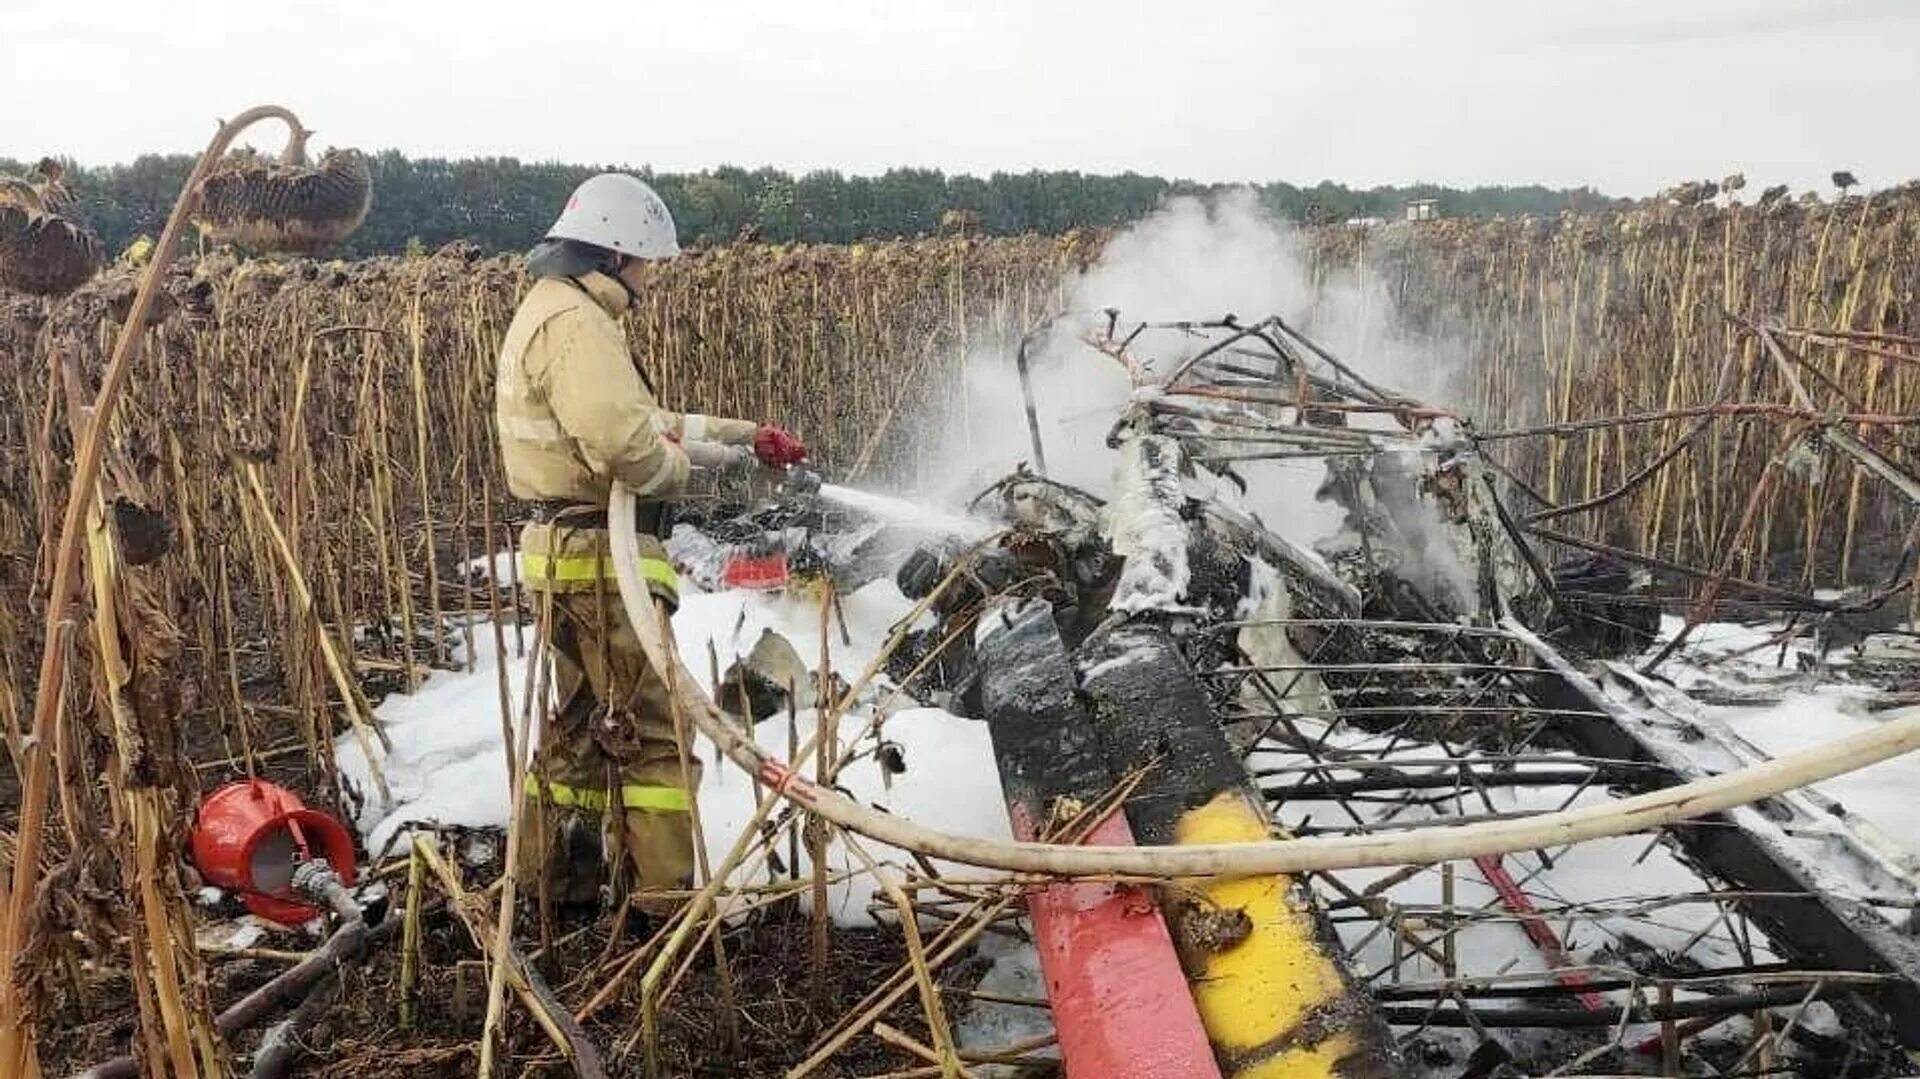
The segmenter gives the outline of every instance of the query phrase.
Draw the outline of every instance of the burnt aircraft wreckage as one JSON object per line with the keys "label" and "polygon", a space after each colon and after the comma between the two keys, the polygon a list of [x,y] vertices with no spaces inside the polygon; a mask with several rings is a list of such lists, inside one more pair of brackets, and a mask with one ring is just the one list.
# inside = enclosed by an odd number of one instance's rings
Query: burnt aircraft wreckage
{"label": "burnt aircraft wreckage", "polygon": [[[1104,496],[1048,476],[1048,442],[1028,400],[1032,460],[973,499],[978,534],[930,538],[822,503],[711,506],[685,518],[675,552],[782,549],[793,563],[856,585],[888,572],[931,612],[892,655],[892,677],[909,694],[989,724],[1016,837],[1144,847],[1251,842],[1282,836],[1359,835],[1523,817],[1678,785],[1764,759],[1683,691],[1626,661],[1654,644],[1660,613],[1638,570],[1610,557],[1535,544],[1501,502],[1501,481],[1461,417],[1375,384],[1285,322],[1131,323],[1110,311],[1078,325],[1052,321],[1021,344],[1020,374],[1041,337],[1077,334],[1091,363],[1119,363],[1132,389],[1106,438],[1117,478]],[[1068,1075],[1135,1075],[1909,1074],[1920,1042],[1920,950],[1909,930],[1920,895],[1913,859],[1826,797],[1806,788],[1636,836],[1429,864],[1196,881],[1075,880],[1035,888],[1027,901]],[[1316,482],[1299,496],[1338,511],[1338,528],[1310,545],[1273,526],[1275,469]],[[746,672],[741,690],[764,715],[781,694]]]}

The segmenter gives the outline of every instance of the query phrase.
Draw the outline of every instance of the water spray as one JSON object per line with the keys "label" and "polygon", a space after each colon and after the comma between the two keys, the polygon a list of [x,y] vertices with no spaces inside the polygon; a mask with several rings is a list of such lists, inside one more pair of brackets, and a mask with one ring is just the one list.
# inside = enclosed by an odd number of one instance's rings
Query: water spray
{"label": "water spray", "polygon": [[822,483],[815,494],[822,499],[904,527],[966,539],[981,539],[991,531],[991,526],[977,519],[940,510],[905,499],[879,494],[841,485]]}

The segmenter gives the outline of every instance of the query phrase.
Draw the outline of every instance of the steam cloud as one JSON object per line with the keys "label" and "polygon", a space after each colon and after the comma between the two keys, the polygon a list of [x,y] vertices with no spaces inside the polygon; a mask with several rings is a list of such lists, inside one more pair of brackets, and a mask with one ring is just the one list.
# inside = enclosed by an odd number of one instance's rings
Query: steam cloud
{"label": "steam cloud", "polygon": [[[1246,323],[1277,313],[1377,382],[1440,402],[1464,352],[1456,341],[1417,333],[1402,324],[1382,283],[1348,271],[1316,277],[1303,237],[1261,208],[1253,191],[1240,190],[1209,199],[1177,198],[1110,240],[1098,263],[1066,284],[1067,315],[1034,351],[1032,370],[1034,396],[1050,476],[1101,494],[1110,493],[1118,457],[1106,445],[1106,435],[1128,400],[1129,384],[1120,366],[1086,346],[1080,338],[1087,329],[1105,324],[1107,308],[1117,310],[1123,322],[1217,319],[1230,313]],[[936,495],[950,499],[968,494],[1034,456],[1010,347],[1004,352],[968,356],[966,424],[949,425],[947,461],[958,464]],[[1248,508],[1293,542],[1309,545],[1333,533],[1342,521],[1339,509],[1314,497],[1326,471],[1318,461],[1250,462],[1239,469],[1249,482]],[[1143,356],[1163,375],[1204,342],[1160,333]],[[1370,232],[1369,243],[1391,242],[1394,226]]]}

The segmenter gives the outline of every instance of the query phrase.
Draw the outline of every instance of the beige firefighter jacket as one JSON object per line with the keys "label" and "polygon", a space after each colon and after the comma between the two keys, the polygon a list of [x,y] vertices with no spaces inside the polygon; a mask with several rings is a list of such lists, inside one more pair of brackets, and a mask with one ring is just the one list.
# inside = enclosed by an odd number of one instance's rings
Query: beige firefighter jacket
{"label": "beige firefighter jacket", "polygon": [[[521,303],[503,341],[496,380],[496,417],[509,491],[522,499],[605,507],[613,478],[622,480],[642,499],[672,498],[687,482],[689,463],[677,440],[751,444],[758,426],[750,421],[674,413],[661,409],[633,362],[619,318],[629,302],[625,286],[609,275],[594,272],[577,279],[545,278],[534,283]],[[522,582],[529,586],[570,592],[595,590],[612,577],[604,529],[570,524],[565,520],[529,523],[522,535]],[[672,602],[671,572],[657,541],[643,538],[644,567],[659,593]]]}

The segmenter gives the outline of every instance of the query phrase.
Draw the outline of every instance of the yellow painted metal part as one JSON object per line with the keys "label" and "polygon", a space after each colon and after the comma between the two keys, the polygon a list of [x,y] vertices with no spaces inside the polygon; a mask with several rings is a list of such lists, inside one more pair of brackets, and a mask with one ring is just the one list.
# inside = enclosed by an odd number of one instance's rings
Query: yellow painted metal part
{"label": "yellow painted metal part", "polygon": [[[1281,875],[1194,882],[1193,890],[1219,909],[1243,910],[1252,923],[1246,938],[1217,950],[1191,949],[1189,961],[1202,967],[1191,983],[1200,1017],[1223,1063],[1223,1073],[1238,1079],[1300,1079],[1338,1076],[1340,1063],[1364,1049],[1356,1035],[1339,1028],[1352,1011],[1332,1007],[1350,990],[1337,961],[1325,951],[1310,911],[1295,909],[1288,896],[1292,879]],[[1238,791],[1225,791],[1203,805],[1187,811],[1176,822],[1174,839],[1177,845],[1263,841],[1271,837],[1269,821]],[[1308,1024],[1330,1023],[1331,1029],[1307,1030]]]}

